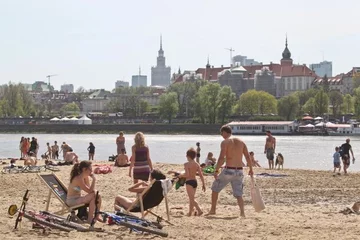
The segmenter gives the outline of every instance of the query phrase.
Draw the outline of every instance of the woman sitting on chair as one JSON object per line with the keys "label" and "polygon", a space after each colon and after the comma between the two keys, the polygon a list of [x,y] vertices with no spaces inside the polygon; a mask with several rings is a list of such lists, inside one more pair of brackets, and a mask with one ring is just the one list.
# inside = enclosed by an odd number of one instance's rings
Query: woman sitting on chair
{"label": "woman sitting on chair", "polygon": [[[115,202],[114,205],[115,211],[121,211],[122,208],[127,209],[132,206],[136,199],[130,199],[126,197],[119,195],[115,198]],[[141,181],[131,186],[128,190],[131,192],[136,193],[138,194],[143,192],[149,185],[149,183],[142,181]],[[166,176],[159,170],[153,170],[150,174],[150,179],[153,180],[159,180],[166,179]]]}
{"label": "woman sitting on chair", "polygon": [[[88,222],[91,223],[95,213],[95,206],[96,194],[95,185],[96,179],[92,171],[91,161],[82,161],[82,162],[74,164],[70,174],[70,182],[67,195],[66,203],[71,207],[84,204],[89,204]],[[100,210],[101,204],[101,199],[99,194],[98,196],[98,210]],[[88,193],[82,196],[81,191]],[[90,185],[89,177],[92,178],[91,184]],[[97,220],[102,221],[98,217]]]}

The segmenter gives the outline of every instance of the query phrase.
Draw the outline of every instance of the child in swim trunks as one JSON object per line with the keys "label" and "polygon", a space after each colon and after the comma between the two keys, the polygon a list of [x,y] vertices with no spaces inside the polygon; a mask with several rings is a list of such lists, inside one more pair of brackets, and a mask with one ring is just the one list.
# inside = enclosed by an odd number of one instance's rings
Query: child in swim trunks
{"label": "child in swim trunks", "polygon": [[197,211],[197,215],[199,216],[203,214],[203,212],[200,208],[196,200],[195,201],[195,196],[197,185],[196,174],[198,174],[199,175],[202,182],[202,190],[205,192],[206,189],[203,175],[202,170],[199,164],[195,160],[197,153],[195,149],[191,148],[187,151],[186,155],[188,162],[184,164],[185,173],[181,174],[180,177],[182,177],[186,178],[186,182],[185,183],[187,192],[189,199],[189,211],[188,216],[191,216],[194,208],[195,207]]}
{"label": "child in swim trunks", "polygon": [[333,155],[333,159],[334,169],[333,173],[335,174],[337,167],[339,171],[338,174],[340,174],[341,169],[341,165],[340,156],[341,158],[339,151],[340,150],[339,147],[336,147],[335,149],[335,153]]}

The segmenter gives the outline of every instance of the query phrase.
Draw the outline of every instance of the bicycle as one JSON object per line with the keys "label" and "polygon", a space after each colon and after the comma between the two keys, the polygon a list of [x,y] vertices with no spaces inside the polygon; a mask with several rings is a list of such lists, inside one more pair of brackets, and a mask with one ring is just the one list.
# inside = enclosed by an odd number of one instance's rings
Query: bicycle
{"label": "bicycle", "polygon": [[23,202],[19,210],[16,205],[11,205],[8,210],[9,215],[14,216],[18,211],[18,216],[15,223],[15,228],[16,230],[18,225],[22,220],[22,216],[28,219],[34,223],[33,227],[37,227],[41,228],[45,231],[47,227],[56,229],[68,232],[75,230],[82,232],[94,231],[99,232],[103,232],[104,230],[100,228],[88,227],[82,225],[74,222],[69,221],[67,218],[50,213],[45,211],[41,211],[37,212],[25,209],[28,198],[28,194],[29,190],[27,190],[23,198]]}
{"label": "bicycle", "polygon": [[101,211],[99,211],[96,213],[101,215],[103,219],[103,222],[108,222],[109,226],[110,225],[114,224],[124,226],[130,229],[130,233],[134,230],[137,232],[145,232],[155,234],[163,237],[167,237],[168,235],[169,234],[158,227],[160,226],[156,224],[146,220],[139,218],[135,216],[122,213],[115,214]]}
{"label": "bicycle", "polygon": [[25,210],[28,199],[28,195],[29,191],[27,189],[23,197],[22,203],[19,209],[18,210],[17,205],[11,205],[8,210],[8,214],[11,216],[16,215],[14,214],[18,213],[18,215],[15,222],[15,226],[14,229],[17,229],[18,225],[22,222],[22,217],[25,217],[45,230],[46,228],[47,227],[56,229],[68,232],[72,231],[72,229],[67,227],[62,226],[58,224],[52,222],[48,219],[41,217],[34,213],[35,212]]}
{"label": "bicycle", "polygon": [[3,174],[8,173],[37,173],[48,170],[54,172],[60,171],[60,169],[58,167],[50,165],[41,165],[39,166],[11,166],[3,167],[2,172]]}

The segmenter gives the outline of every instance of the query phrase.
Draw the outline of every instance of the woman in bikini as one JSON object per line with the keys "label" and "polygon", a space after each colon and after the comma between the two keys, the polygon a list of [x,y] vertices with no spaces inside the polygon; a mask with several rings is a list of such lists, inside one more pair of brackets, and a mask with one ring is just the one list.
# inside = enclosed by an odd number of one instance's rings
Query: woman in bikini
{"label": "woman in bikini", "polygon": [[[121,195],[118,195],[115,199],[114,207],[115,211],[121,211],[123,207],[123,209],[127,209],[133,204],[136,199],[131,199]],[[148,186],[148,182],[140,181],[132,186],[128,189],[130,192],[138,194],[143,192]],[[153,170],[150,175],[151,180],[159,180],[166,179],[166,177],[161,171],[157,170]]]}
{"label": "woman in bikini", "polygon": [[116,138],[117,149],[117,153],[118,155],[121,154],[121,149],[125,149],[126,152],[125,144],[125,140],[124,133],[122,131],[118,134],[120,135]]}
{"label": "woman in bikini", "polygon": [[198,174],[199,175],[202,182],[202,190],[205,192],[206,189],[203,175],[202,170],[199,164],[195,160],[197,153],[195,149],[191,148],[187,151],[186,155],[188,162],[184,164],[185,173],[180,175],[179,177],[183,177],[186,178],[185,185],[186,183],[186,188],[189,199],[189,211],[188,216],[191,216],[194,208],[195,207],[197,211],[197,216],[201,216],[203,212],[200,208],[196,200],[195,199],[195,195],[197,186],[198,186],[196,178],[196,174]]}
{"label": "woman in bikini", "polygon": [[[96,194],[95,185],[96,179],[92,171],[92,166],[90,161],[84,161],[75,164],[72,169],[70,175],[70,183],[68,189],[67,197],[66,202],[69,206],[75,206],[83,204],[89,204],[88,222],[91,223],[95,213],[95,202]],[[99,194],[98,199],[98,208],[100,211],[101,203],[101,199]],[[85,195],[81,195],[81,191],[88,193]],[[98,216],[97,217],[97,221],[102,221]],[[91,184],[90,185],[89,177],[92,178]]]}
{"label": "woman in bikini", "polygon": [[148,181],[150,173],[153,169],[152,164],[152,162],[150,158],[149,149],[145,142],[144,136],[142,132],[137,132],[134,139],[135,143],[132,147],[132,159],[130,163],[129,174],[131,178],[133,173],[134,184],[136,184],[139,180]]}

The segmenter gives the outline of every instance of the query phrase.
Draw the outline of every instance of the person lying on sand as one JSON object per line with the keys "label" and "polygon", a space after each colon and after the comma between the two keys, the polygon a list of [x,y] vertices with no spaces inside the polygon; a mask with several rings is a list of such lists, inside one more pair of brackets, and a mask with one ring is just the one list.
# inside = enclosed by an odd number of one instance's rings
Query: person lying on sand
{"label": "person lying on sand", "polygon": [[[133,204],[136,199],[131,199],[121,195],[119,195],[115,198],[114,207],[115,211],[120,211],[123,209],[127,209]],[[129,191],[137,194],[141,193],[148,187],[149,183],[144,181],[139,181],[139,182],[135,184],[128,189]],[[152,170],[150,174],[150,179],[153,180],[159,180],[166,179],[166,176],[159,170]]]}

